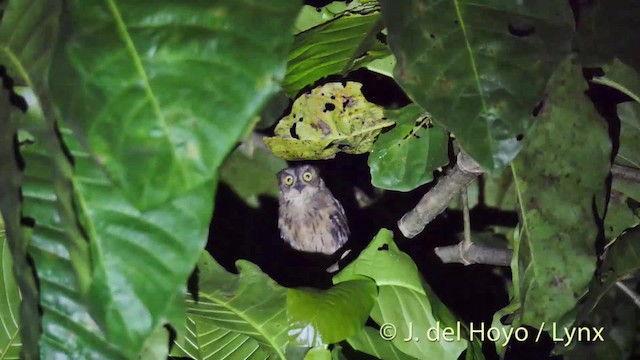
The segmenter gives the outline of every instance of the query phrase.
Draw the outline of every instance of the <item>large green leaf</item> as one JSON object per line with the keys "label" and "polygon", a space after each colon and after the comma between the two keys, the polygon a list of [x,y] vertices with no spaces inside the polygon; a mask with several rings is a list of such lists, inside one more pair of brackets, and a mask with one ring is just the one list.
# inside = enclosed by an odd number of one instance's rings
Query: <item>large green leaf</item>
{"label": "large green leaf", "polygon": [[305,289],[289,289],[287,296],[287,314],[289,321],[289,331],[290,343],[302,347],[315,347],[339,342],[359,332],[364,325],[374,304],[377,293],[376,284],[368,278],[357,280],[351,280],[340,283],[324,291],[309,288]]}
{"label": "large green leaf", "polygon": [[[287,331],[288,327],[286,312],[287,290],[276,283],[261,271],[256,265],[244,260],[239,260],[235,263],[239,271],[239,275],[229,273],[212,258],[208,253],[204,251],[198,264],[199,274],[197,300],[187,298],[188,316],[195,324],[197,338],[209,335],[209,331],[218,331],[229,338],[217,341],[215,346],[206,347],[199,339],[199,351],[211,354],[222,349],[233,340],[245,350],[255,348],[253,344],[259,344],[262,351],[275,358],[286,359],[284,351],[288,341]],[[187,345],[181,345],[188,351]]]}
{"label": "large green leaf", "polygon": [[[419,359],[456,359],[468,347],[466,337],[455,328],[457,324],[454,317],[429,288],[424,287],[419,271],[410,256],[400,251],[393,240],[390,230],[382,229],[360,256],[333,278],[335,284],[365,276],[372,278],[378,286],[379,290],[377,299],[370,316],[379,325],[386,326],[393,334],[387,332],[391,343],[404,353]],[[431,327],[442,341],[430,341],[425,336]],[[410,335],[409,326],[413,329],[413,334],[419,341],[404,340]],[[445,341],[443,333],[445,329],[453,332],[453,339],[448,334],[446,339],[454,341]],[[460,336],[459,340],[455,337]]]}
{"label": "large green leaf", "polygon": [[440,126],[431,123],[431,119],[418,105],[410,105],[398,110],[385,112],[385,116],[396,121],[396,126],[389,131],[379,136],[374,145],[368,159],[373,185],[379,188],[401,191],[409,191],[433,180],[433,172],[448,163],[448,144],[449,136],[445,129]]}
{"label": "large green leaf", "polygon": [[4,222],[0,214],[0,245],[2,249],[0,255],[0,268],[2,279],[0,282],[0,322],[2,325],[2,331],[0,331],[0,359],[6,359],[19,358],[21,347],[20,335],[19,331],[20,327],[20,316],[19,311],[21,302],[19,289],[14,276],[12,255],[5,236],[5,229]]}
{"label": "large green leaf", "polygon": [[[39,300],[32,266],[27,263],[27,250],[33,238],[36,243],[43,235],[43,227],[22,226],[24,220],[35,220],[34,205],[39,202],[39,213],[45,215],[41,223],[55,222],[59,225],[68,218],[59,214],[65,212],[65,206],[59,206],[60,211],[49,206],[62,204],[66,199],[56,198],[52,190],[52,168],[47,160],[55,158],[61,154],[60,145],[51,126],[51,109],[46,83],[46,79],[51,57],[51,48],[57,36],[60,1],[26,1],[14,0],[9,3],[3,2],[3,15],[0,27],[0,64],[5,67],[7,74],[13,81],[14,89],[3,79],[3,88],[24,94],[30,108],[26,115],[14,108],[10,108],[4,89],[0,98],[0,175],[0,204],[6,227],[8,244],[13,254],[14,269],[22,297],[20,317],[21,324],[22,356],[27,359],[52,356],[50,343],[60,347],[68,338],[65,328],[87,320],[85,309],[76,308],[73,300],[76,283],[73,273],[58,274],[68,280],[66,287],[60,284],[59,288],[66,291],[64,295],[56,299],[45,293],[50,289],[49,283],[40,279],[40,289],[43,294]],[[38,142],[37,147],[44,155],[40,159],[45,159],[40,178],[33,179],[29,173],[36,165],[27,165],[23,175],[16,152],[15,135],[24,124],[17,124],[29,118],[30,138]],[[51,310],[52,300],[65,306],[53,318]],[[29,191],[37,185],[44,196],[33,200]],[[69,264],[68,252],[58,257],[59,264],[64,266]],[[54,328],[62,340],[58,341],[53,340],[50,323],[58,324]],[[33,160],[24,152],[21,157],[25,163]],[[54,226],[47,229],[50,236],[60,227]],[[66,245],[73,246],[74,239],[70,238]],[[40,322],[39,305],[42,312],[43,326]],[[87,354],[91,353],[91,346],[86,346]],[[74,319],[64,317],[73,313]],[[20,198],[21,185],[23,198]],[[32,258],[37,261],[37,254]],[[45,335],[40,338],[41,331]]]}
{"label": "large green leaf", "polygon": [[400,351],[389,341],[382,338],[380,331],[368,326],[357,334],[347,339],[348,343],[355,349],[373,356],[379,359],[388,360],[412,360],[417,359]]}
{"label": "large green leaf", "polygon": [[596,219],[603,217],[606,182],[609,173],[611,145],[606,124],[584,93],[587,87],[579,67],[571,64],[569,58],[557,71],[550,83],[548,102],[528,140],[525,148],[511,166],[515,182],[520,212],[520,235],[514,248],[514,260],[512,267],[516,299],[521,305],[516,321],[539,328],[545,322],[547,327],[558,321],[575,306],[578,299],[585,293],[596,266],[595,243],[599,233]]}
{"label": "large green leaf", "polygon": [[[25,163],[24,175],[22,187],[23,203],[22,214],[35,222],[33,229],[25,229],[24,234],[30,234],[29,252],[35,264],[39,281],[40,305],[42,312],[42,336],[39,343],[40,356],[44,358],[67,357],[124,359],[137,353],[128,348],[118,348],[109,342],[106,335],[96,322],[89,307],[92,301],[87,301],[86,292],[91,284],[91,265],[89,256],[90,250],[75,212],[73,182],[71,164],[65,153],[52,121],[44,116],[34,94],[28,89],[22,88],[19,94],[29,102],[27,115],[20,118],[21,127],[34,137],[33,143],[21,147],[21,155]],[[99,298],[97,304],[107,299]]]}
{"label": "large green leaf", "polygon": [[298,0],[196,1],[185,2],[181,0],[100,2],[89,7],[83,1],[75,0],[68,3],[62,20],[66,25],[52,68],[51,85],[63,120],[72,127],[92,157],[98,159],[115,185],[123,189],[125,197],[138,209],[148,209],[199,188],[213,179],[218,167],[233,145],[249,125],[252,118],[276,91],[284,73],[287,50],[292,40],[291,30],[299,7]]}
{"label": "large green leaf", "polygon": [[[91,255],[91,277],[88,289],[83,288],[87,306],[110,340],[120,349],[134,354],[138,353],[148,337],[159,327],[182,316],[182,309],[176,307],[174,299],[184,295],[184,284],[192,270],[207,239],[208,226],[213,206],[214,182],[209,182],[153,209],[141,212],[130,203],[69,129],[62,128],[61,132],[65,142],[74,158],[75,207],[79,212],[83,232],[89,239]],[[51,259],[42,259],[50,266],[54,265]]]}
{"label": "large green leaf", "polygon": [[485,0],[470,2],[455,0],[421,0],[403,1],[381,0],[382,12],[389,34],[389,45],[397,60],[394,77],[412,99],[432,114],[435,120],[454,133],[462,148],[487,170],[493,172],[508,164],[521,148],[520,138],[526,135],[534,118],[531,113],[543,96],[546,83],[559,62],[570,52],[573,29],[573,16],[568,2],[550,0],[546,1],[526,2]]}
{"label": "large green leaf", "polygon": [[371,60],[389,55],[386,45],[377,40],[376,36],[383,28],[378,7],[370,3],[354,9],[349,9],[331,20],[296,35],[289,57],[287,68],[287,72],[282,85],[285,92],[288,96],[293,97],[302,89],[324,76],[336,74],[343,74],[357,67],[365,65]]}

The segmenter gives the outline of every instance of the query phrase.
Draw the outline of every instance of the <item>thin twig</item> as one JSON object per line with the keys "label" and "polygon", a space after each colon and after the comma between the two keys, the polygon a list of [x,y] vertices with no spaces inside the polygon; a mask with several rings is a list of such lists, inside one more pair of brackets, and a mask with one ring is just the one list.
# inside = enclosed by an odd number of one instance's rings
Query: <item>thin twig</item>
{"label": "thin twig", "polygon": [[398,222],[398,227],[405,237],[412,238],[416,236],[422,232],[427,224],[446,209],[452,200],[476,178],[484,172],[480,166],[471,158],[461,151],[457,157],[457,162],[455,166],[449,170],[445,176],[441,179],[424,195],[415,208],[405,214]]}
{"label": "thin twig", "polygon": [[463,264],[468,265],[472,264],[466,258],[466,254],[472,244],[471,239],[471,229],[469,209],[468,199],[467,188],[461,190],[460,196],[463,207],[463,220],[464,238],[462,242],[459,247],[460,251],[460,257]]}
{"label": "thin twig", "polygon": [[621,281],[617,281],[615,285],[631,298],[631,299],[640,309],[640,296],[631,289]]}
{"label": "thin twig", "polygon": [[633,181],[640,182],[640,169],[613,164],[611,168],[611,173],[616,177]]}
{"label": "thin twig", "polygon": [[474,264],[483,264],[501,266],[510,266],[511,260],[513,253],[510,249],[493,247],[472,243],[467,247],[463,246],[464,242],[460,242],[459,244],[441,247],[437,247],[433,250],[439,258],[445,263],[459,263],[467,265]]}

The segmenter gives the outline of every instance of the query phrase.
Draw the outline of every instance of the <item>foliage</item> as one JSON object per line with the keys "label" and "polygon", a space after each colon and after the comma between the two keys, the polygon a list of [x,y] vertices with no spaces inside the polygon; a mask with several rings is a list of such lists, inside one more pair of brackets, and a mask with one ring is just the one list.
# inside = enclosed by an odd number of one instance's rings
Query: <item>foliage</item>
{"label": "foliage", "polygon": [[383,128],[390,126],[393,122],[385,118],[382,107],[367,101],[360,91],[361,84],[350,82],[345,84],[337,83],[329,83],[314,89],[310,93],[304,94],[297,98],[293,105],[291,113],[280,120],[275,129],[275,136],[264,139],[265,143],[275,155],[289,160],[310,159],[324,159],[333,158],[337,152],[343,151],[347,153],[356,154],[366,153],[371,149],[374,140]]}
{"label": "foliage", "polygon": [[381,0],[382,12],[389,31],[389,44],[398,61],[393,76],[414,100],[433,115],[434,119],[456,135],[461,147],[488,171],[493,172],[505,166],[522,147],[518,139],[526,135],[532,123],[535,104],[542,99],[546,83],[558,64],[571,50],[571,36],[573,21],[569,4],[565,2],[550,1],[538,2],[534,5],[519,5],[515,2],[499,2],[461,3],[457,1],[424,1],[416,0],[405,2]]}
{"label": "foliage", "polygon": [[381,135],[375,143],[368,159],[368,163],[371,170],[372,184],[378,188],[402,191],[409,191],[433,180],[433,172],[448,164],[448,154],[447,150],[448,136],[447,132],[440,126],[433,124],[428,114],[423,114],[421,108],[415,105],[410,105],[404,108],[386,113],[387,118],[396,119],[396,126],[391,130]]}
{"label": "foliage", "polygon": [[12,258],[6,238],[5,233],[4,223],[0,215],[0,242],[2,249],[0,259],[0,268],[2,272],[2,279],[0,289],[1,298],[0,303],[0,310],[2,327],[3,331],[0,337],[0,358],[4,359],[13,358],[18,358],[20,353],[21,347],[19,328],[19,322],[20,294],[13,272],[13,263]]}
{"label": "foliage", "polygon": [[[455,318],[440,302],[431,289],[423,287],[420,274],[411,258],[406,254],[399,250],[393,241],[392,232],[383,228],[368,246],[353,263],[349,264],[344,270],[334,277],[334,282],[339,284],[363,275],[372,278],[378,286],[378,295],[376,303],[371,312],[372,319],[380,326],[387,324],[412,324],[415,328],[416,334],[424,334],[429,328],[437,328],[438,336],[442,336],[445,328],[456,328]],[[430,341],[426,339],[422,341],[404,341],[405,337],[409,334],[409,329],[399,329],[403,331],[393,335],[390,342],[398,349],[404,353],[419,359],[434,357],[440,359],[457,359],[460,354],[468,345],[463,335],[460,340],[448,341]],[[459,336],[459,332],[453,333],[453,339]],[[398,328],[391,328],[392,333]],[[442,321],[442,327],[438,326]]]}
{"label": "foliage", "polygon": [[[513,214],[514,224],[472,222],[476,244],[508,244],[514,252],[510,272],[501,278],[510,303],[492,304],[492,326],[507,332],[525,324],[548,331],[552,323],[568,329],[586,324],[605,326],[611,340],[591,349],[598,358],[634,356],[634,328],[615,320],[639,316],[623,289],[637,278],[640,186],[640,61],[633,40],[640,32],[635,1],[556,2],[436,1],[429,0],[332,2],[319,9],[294,0],[134,1],[108,2],[9,0],[1,2],[0,42],[0,199],[3,284],[1,358],[109,358],[113,359],[183,357],[198,359],[345,359],[364,354],[382,359],[484,359],[481,342],[467,327],[468,316],[455,314],[431,287],[409,243],[386,229],[401,217],[385,199],[403,191],[415,203],[423,194],[419,188],[447,180],[438,174],[460,150],[472,157],[487,172],[467,189],[473,213]],[[326,168],[347,158],[367,161],[373,192],[385,194],[365,202],[380,212],[360,211],[378,234],[372,239],[353,231],[367,242],[340,262],[342,269],[332,278],[305,256],[273,247],[265,257],[284,260],[275,269],[252,258],[229,260],[215,248],[223,235],[211,230],[220,213],[213,214],[219,180],[276,230],[276,214],[266,214],[278,192],[276,173],[287,166],[287,160],[321,161]],[[409,104],[380,105],[368,90],[374,85],[351,78],[354,70],[359,74],[381,73],[409,98]],[[323,288],[283,283],[277,269],[322,278]],[[455,341],[422,340],[428,328],[442,338],[446,327],[454,330]],[[581,358],[587,349],[581,343],[573,348],[555,347],[568,358]],[[343,173],[336,173],[341,187],[367,195]],[[501,357],[510,346],[503,334],[494,342]],[[266,232],[252,240],[272,245]],[[419,341],[405,340],[410,325]],[[451,213],[465,207],[454,201]],[[169,348],[170,333],[178,335]]]}
{"label": "foliage", "polygon": [[[549,85],[548,101],[524,149],[511,165],[520,209],[520,235],[515,246],[517,259],[512,263],[515,297],[522,305],[518,315],[519,322],[536,327],[558,322],[563,315],[575,307],[577,301],[584,293],[596,267],[595,243],[598,235],[598,227],[595,222],[587,223],[583,219],[603,217],[605,196],[605,180],[609,170],[611,146],[606,126],[586,97],[575,95],[582,93],[586,87],[579,68],[566,60],[553,77]],[[553,147],[566,156],[558,156],[546,150]]]}

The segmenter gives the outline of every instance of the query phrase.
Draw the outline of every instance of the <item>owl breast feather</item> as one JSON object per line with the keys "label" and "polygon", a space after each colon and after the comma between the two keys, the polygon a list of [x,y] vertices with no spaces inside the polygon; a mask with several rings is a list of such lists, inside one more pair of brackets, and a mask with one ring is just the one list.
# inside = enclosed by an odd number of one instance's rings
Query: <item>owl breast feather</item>
{"label": "owl breast feather", "polygon": [[295,249],[301,251],[315,253],[332,254],[341,248],[348,239],[350,233],[345,213],[341,205],[328,190],[324,192],[319,192],[308,198],[302,196],[298,197],[280,196],[279,220],[278,224],[282,238]]}

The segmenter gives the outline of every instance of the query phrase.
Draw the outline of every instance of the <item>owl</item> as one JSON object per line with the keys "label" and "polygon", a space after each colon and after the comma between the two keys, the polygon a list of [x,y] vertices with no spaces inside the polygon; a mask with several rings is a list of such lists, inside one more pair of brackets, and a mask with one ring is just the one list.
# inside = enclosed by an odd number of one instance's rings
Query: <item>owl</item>
{"label": "owl", "polygon": [[333,195],[319,175],[316,167],[309,165],[286,168],[278,173],[279,187],[279,216],[278,225],[282,239],[295,249],[301,251],[331,255],[340,249],[348,240],[350,233],[346,216],[342,205]]}

